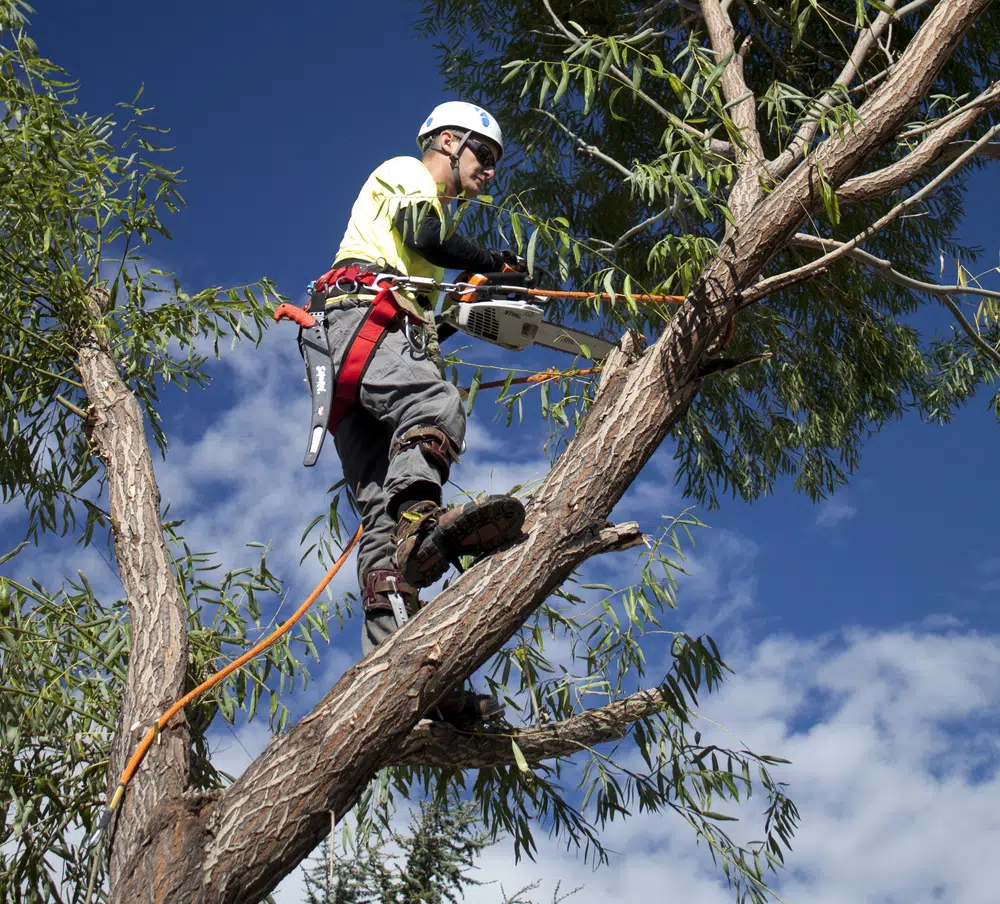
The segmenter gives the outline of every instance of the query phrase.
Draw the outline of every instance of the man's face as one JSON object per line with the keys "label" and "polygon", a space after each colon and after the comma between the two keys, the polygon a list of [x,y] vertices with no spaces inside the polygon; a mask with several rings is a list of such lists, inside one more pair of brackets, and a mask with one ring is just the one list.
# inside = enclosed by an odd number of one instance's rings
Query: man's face
{"label": "man's face", "polygon": [[[499,149],[494,142],[471,135],[463,147],[459,157],[459,175],[460,185],[456,187],[461,195],[473,197],[482,192],[484,186],[495,174],[495,161],[499,155]],[[452,135],[449,143],[446,137],[451,133],[444,133],[442,144],[445,150],[451,151],[461,140],[461,135]],[[487,159],[492,153],[492,160]]]}

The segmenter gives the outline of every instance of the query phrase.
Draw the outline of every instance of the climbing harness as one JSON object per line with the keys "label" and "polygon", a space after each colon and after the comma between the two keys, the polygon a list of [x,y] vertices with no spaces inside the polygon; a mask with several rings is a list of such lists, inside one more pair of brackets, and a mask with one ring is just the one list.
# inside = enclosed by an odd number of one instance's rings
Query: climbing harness
{"label": "climbing harness", "polygon": [[[405,334],[416,354],[423,354],[425,344],[422,335],[423,321],[415,305],[403,296],[395,284],[396,277],[389,273],[380,274],[351,265],[332,269],[309,285],[310,301],[306,309],[285,303],[279,305],[274,314],[275,322],[288,318],[300,326],[299,341],[305,364],[312,403],[312,414],[304,466],[313,466],[319,456],[326,433],[335,433],[340,422],[357,399],[363,375],[385,335],[402,317],[405,322]],[[334,376],[333,356],[327,335],[327,299],[337,296],[357,296],[366,291],[374,294],[366,313],[350,342],[339,369]],[[420,338],[414,330],[421,327]]]}
{"label": "climbing harness", "polygon": [[359,527],[337,560],[313,591],[293,614],[273,632],[235,660],[200,684],[176,702],[157,720],[144,737],[129,760],[119,780],[117,787],[102,814],[99,824],[100,828],[106,828],[114,812],[120,804],[128,784],[139,767],[149,748],[168,724],[171,718],[191,702],[272,645],[295,625],[312,605],[347,560],[362,534],[362,526]]}
{"label": "climbing harness", "polygon": [[[317,461],[327,432],[333,433],[348,410],[357,401],[361,380],[384,335],[402,320],[404,335],[415,356],[426,355],[425,321],[409,294],[446,293],[454,303],[435,316],[435,324],[443,331],[458,331],[513,351],[537,345],[596,360],[606,357],[616,346],[600,337],[545,320],[543,307],[531,301],[596,298],[600,300],[656,304],[680,304],[685,296],[638,294],[616,294],[540,289],[517,282],[520,275],[511,269],[495,274],[463,273],[453,282],[377,270],[378,266],[364,261],[334,268],[309,285],[310,300],[304,308],[282,303],[274,313],[275,322],[288,318],[300,326],[299,345],[303,355],[312,402],[312,413],[304,465],[311,466]],[[338,372],[334,373],[333,353],[327,337],[328,299],[342,297],[353,298],[370,308],[350,342]],[[730,321],[722,346],[731,340],[733,328]]]}

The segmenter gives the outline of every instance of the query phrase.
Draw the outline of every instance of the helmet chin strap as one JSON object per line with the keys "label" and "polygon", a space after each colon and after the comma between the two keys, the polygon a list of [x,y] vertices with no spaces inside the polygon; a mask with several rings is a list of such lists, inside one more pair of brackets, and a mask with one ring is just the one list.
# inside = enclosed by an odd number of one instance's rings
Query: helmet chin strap
{"label": "helmet chin strap", "polygon": [[459,166],[459,158],[472,131],[466,131],[462,137],[457,147],[453,153],[449,153],[441,148],[435,145],[431,149],[449,158],[451,165],[456,196],[457,200],[462,200],[461,181]]}

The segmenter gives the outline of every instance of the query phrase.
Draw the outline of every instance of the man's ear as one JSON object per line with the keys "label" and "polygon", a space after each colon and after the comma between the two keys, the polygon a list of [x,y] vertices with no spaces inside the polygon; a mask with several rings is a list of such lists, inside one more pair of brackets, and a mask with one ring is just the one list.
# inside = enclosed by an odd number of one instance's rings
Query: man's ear
{"label": "man's ear", "polygon": [[454,149],[456,141],[454,134],[450,131],[446,130],[440,133],[439,133],[437,141],[439,147],[450,155]]}

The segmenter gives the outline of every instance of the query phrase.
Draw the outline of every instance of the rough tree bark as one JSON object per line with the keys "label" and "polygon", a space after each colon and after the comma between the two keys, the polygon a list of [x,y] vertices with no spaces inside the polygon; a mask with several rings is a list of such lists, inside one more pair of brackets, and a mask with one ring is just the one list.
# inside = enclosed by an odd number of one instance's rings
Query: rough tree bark
{"label": "rough tree bark", "polygon": [[[132,637],[127,686],[109,763],[109,790],[113,789],[136,743],[139,728],[145,731],[165,709],[183,694],[188,653],[187,606],[172,568],[160,514],[160,495],[148,446],[141,407],[123,380],[100,327],[109,298],[105,290],[93,290],[87,301],[89,323],[83,328],[77,364],[89,402],[86,425],[89,438],[105,467],[116,559],[131,613]],[[148,754],[122,806],[110,855],[110,878],[113,889],[126,885],[137,848],[152,843],[151,850],[157,852],[167,833],[148,834],[151,826],[182,796],[188,781],[191,739],[184,718],[174,720]]]}
{"label": "rough tree bark", "polygon": [[[218,904],[258,901],[303,859],[328,832],[330,811],[343,817],[380,767],[397,762],[434,762],[463,749],[442,739],[447,729],[414,728],[430,703],[488,659],[571,572],[592,556],[633,545],[641,538],[637,525],[610,525],[604,520],[696,396],[707,354],[770,259],[792,240],[804,218],[819,208],[818,165],[833,188],[860,174],[870,156],[895,137],[959,42],[993,0],[941,0],[863,109],[858,127],[822,144],[766,195],[743,181],[736,227],[657,343],[638,359],[619,351],[607,363],[599,392],[582,426],[528,506],[527,540],[494,556],[461,577],[371,655],[350,669],[309,715],[273,742],[229,790],[212,799],[185,798],[186,734],[182,725],[170,730],[130,788],[114,842],[111,900],[125,904],[141,901]],[[94,415],[93,438],[106,464],[116,526],[116,552],[136,622],[125,714],[111,767],[114,775],[132,741],[128,728],[135,721],[145,726],[181,692],[184,668],[184,609],[159,538],[158,497],[136,407],[124,392],[111,363],[96,341],[80,356]],[[526,732],[522,749],[532,761],[560,754],[574,744],[614,737],[628,719],[663,704],[653,696],[624,702],[618,709]],[[702,0],[719,53],[733,44],[719,0]],[[508,753],[465,746],[466,760],[447,759],[449,766],[504,761]],[[726,95],[744,91],[737,55]],[[750,128],[753,102],[737,105]]]}

